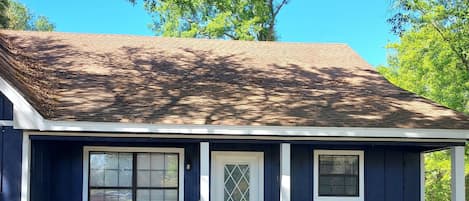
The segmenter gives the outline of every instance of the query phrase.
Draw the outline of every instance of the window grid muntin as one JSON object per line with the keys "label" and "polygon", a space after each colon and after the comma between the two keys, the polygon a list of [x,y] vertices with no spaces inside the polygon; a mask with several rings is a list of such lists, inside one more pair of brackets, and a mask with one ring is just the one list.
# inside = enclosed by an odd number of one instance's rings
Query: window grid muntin
{"label": "window grid muntin", "polygon": [[[318,184],[317,188],[318,192],[318,195],[322,197],[360,197],[360,155],[356,154],[338,154],[320,153],[322,154],[318,154],[318,161],[317,159],[318,165],[318,176],[317,174]],[[350,174],[323,174],[326,175],[332,175],[334,176],[338,175],[343,176],[352,176],[356,178],[356,190],[354,195],[338,194],[321,194],[321,189],[320,191],[321,186],[320,183],[322,174],[321,173],[321,156],[336,157],[355,157],[356,159],[356,175]],[[346,186],[348,186],[344,184],[344,188]],[[344,182],[345,183],[345,179]]]}
{"label": "window grid muntin", "polygon": [[[180,153],[174,152],[136,152],[114,151],[89,151],[88,154],[88,162],[87,160],[88,166],[88,200],[91,201],[91,191],[96,189],[99,190],[103,189],[104,190],[126,190],[130,189],[132,194],[132,201],[137,201],[137,192],[140,188],[140,190],[176,190],[176,200],[179,201],[179,197],[180,179],[180,166],[179,168],[180,160]],[[132,182],[131,180],[132,186],[130,187],[108,186],[99,187],[97,186],[91,186],[91,156],[94,153],[125,153],[132,154]],[[153,153],[172,154],[177,156],[177,186],[175,187],[137,187],[137,173],[138,169],[137,160],[137,154],[146,153],[150,154]]]}

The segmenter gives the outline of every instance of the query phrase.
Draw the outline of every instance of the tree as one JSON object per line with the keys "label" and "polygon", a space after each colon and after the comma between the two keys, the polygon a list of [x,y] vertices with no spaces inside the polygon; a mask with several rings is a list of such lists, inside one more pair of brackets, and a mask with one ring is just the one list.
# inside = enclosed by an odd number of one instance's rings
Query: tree
{"label": "tree", "polygon": [[24,5],[16,1],[8,0],[8,6],[6,10],[6,16],[8,20],[7,23],[7,28],[15,30],[23,30],[46,31],[52,31],[55,29],[55,25],[49,21],[47,17],[41,16],[37,17],[30,12],[28,8]]}
{"label": "tree", "polygon": [[[275,28],[276,18],[281,9],[288,3],[288,0],[279,0],[278,2],[274,0],[163,0],[143,0],[145,9],[153,15],[154,22],[152,28],[157,35],[176,37],[218,38],[238,40],[249,40],[272,41],[277,39]],[[128,0],[135,4],[137,0]]]}
{"label": "tree", "polygon": [[10,1],[6,0],[0,0],[0,28],[6,28],[8,25],[8,19],[6,15],[6,11],[8,7],[8,2]]}
{"label": "tree", "polygon": [[394,84],[410,91],[428,98],[450,108],[463,112],[469,113],[469,72],[464,68],[460,68],[463,64],[456,53],[451,49],[450,45],[440,36],[438,32],[429,27],[425,27],[418,30],[407,31],[400,37],[400,42],[387,45],[395,54],[390,55],[388,61],[389,67],[379,67],[378,70]]}
{"label": "tree", "polygon": [[462,65],[458,66],[458,68],[464,69],[469,72],[469,0],[453,0],[449,1],[441,0],[395,0],[395,9],[397,12],[388,21],[392,26],[392,31],[397,34],[400,35],[406,31],[406,29],[414,30],[418,30],[422,28],[429,28],[435,31],[454,53],[460,61]]}
{"label": "tree", "polygon": [[[469,0],[454,0],[450,1],[438,0],[396,0],[394,7],[396,12],[388,21],[392,26],[392,32],[400,36],[400,41],[388,45],[391,53],[388,57],[388,67],[378,67],[378,71],[390,81],[396,85],[437,102],[452,109],[469,114]],[[426,181],[426,200],[450,201],[450,188],[450,155],[448,151],[439,151],[425,155]],[[468,176],[469,164],[466,164],[466,184],[468,184]],[[466,159],[469,155],[469,147],[466,147]],[[468,193],[469,188],[465,188]]]}
{"label": "tree", "polygon": [[33,29],[39,31],[54,31],[55,27],[55,25],[50,22],[47,17],[43,16],[39,16],[34,23],[34,25]]}

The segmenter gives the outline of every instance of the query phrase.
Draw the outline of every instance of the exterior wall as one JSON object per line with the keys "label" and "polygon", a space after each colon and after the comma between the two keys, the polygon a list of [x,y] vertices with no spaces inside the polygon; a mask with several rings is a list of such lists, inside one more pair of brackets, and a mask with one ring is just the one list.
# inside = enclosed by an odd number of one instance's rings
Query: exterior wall
{"label": "exterior wall", "polygon": [[151,139],[108,139],[95,139],[91,141],[82,141],[78,142],[74,141],[32,141],[31,180],[31,200],[38,201],[58,201],[62,200],[73,201],[82,201],[83,155],[83,146],[119,146],[142,147],[181,147],[185,148],[185,156],[186,162],[191,160],[192,166],[191,170],[185,170],[185,201],[198,201],[199,170],[198,166],[199,149],[197,143],[187,143],[183,144]]}
{"label": "exterior wall", "polygon": [[313,194],[304,192],[313,192],[313,149],[356,149],[365,151],[365,201],[415,201],[420,200],[420,150],[410,147],[397,147],[385,146],[381,147],[371,146],[359,146],[303,145],[292,145],[292,201],[309,201],[313,200]]}
{"label": "exterior wall", "polygon": [[[313,150],[318,149],[356,149],[365,151],[365,201],[415,201],[420,199],[420,152],[454,145],[450,143],[432,143],[368,142],[313,142],[291,142],[300,144],[292,144],[291,156],[292,184],[292,201],[313,201]],[[62,200],[77,201],[82,201],[83,146],[180,147],[185,149],[185,155],[186,163],[191,163],[192,170],[185,170],[185,201],[199,201],[199,144],[200,140],[181,139],[177,140],[146,138],[107,138],[85,137],[37,136],[32,136],[31,165],[31,201],[58,201]],[[14,129],[10,126],[0,126],[0,201],[20,201],[21,191],[22,131]],[[209,140],[211,151],[264,151],[264,201],[280,201],[279,195],[280,153],[279,146],[281,142],[244,140]],[[13,117],[13,104],[0,92],[0,121],[11,121]]]}
{"label": "exterior wall", "polygon": [[0,120],[12,120],[13,118],[13,105],[1,92],[0,94]]}
{"label": "exterior wall", "polygon": [[[192,163],[192,170],[185,170],[185,201],[199,201],[199,141],[191,140],[180,140],[137,138],[58,137],[38,136],[32,136],[31,185],[31,196],[33,201],[57,201],[61,200],[82,201],[82,152],[83,146],[108,146],[181,147],[185,148],[185,163]],[[353,145],[333,145],[316,142],[312,144],[292,144],[292,201],[313,201],[313,149],[359,149],[365,151],[365,201],[412,201],[419,200],[420,192],[420,150],[413,146],[378,146],[363,144],[359,146]],[[279,182],[280,162],[279,143],[257,142],[235,143],[236,141],[219,141],[210,141],[211,151],[263,151],[265,155],[264,183],[265,201],[279,201]]]}
{"label": "exterior wall", "polygon": [[[21,169],[22,147],[22,131],[13,129],[11,126],[0,126],[0,200],[9,201],[20,201],[21,185]],[[13,106],[9,100],[4,96],[0,92],[0,120],[5,121],[12,120],[13,116]]]}
{"label": "exterior wall", "polygon": [[[35,201],[57,201],[61,200],[76,201],[82,201],[82,180],[83,146],[126,146],[135,147],[139,146],[148,147],[181,147],[185,148],[185,157],[186,163],[191,163],[191,170],[185,170],[184,174],[185,178],[185,201],[199,201],[199,155],[199,142],[186,142],[182,143],[177,141],[156,139],[137,139],[87,138],[86,141],[54,141],[36,140],[32,136],[31,179],[31,198]],[[236,144],[227,142],[223,143],[215,143],[211,142],[211,151],[262,151],[265,155],[264,181],[265,185],[264,190],[265,190],[264,197],[266,201],[279,201],[279,183],[278,179],[279,175],[279,149],[278,144]]]}
{"label": "exterior wall", "polygon": [[0,127],[1,131],[0,135],[0,144],[2,144],[0,151],[1,153],[1,162],[0,166],[1,168],[0,172],[1,182],[0,200],[9,201],[19,201],[21,192],[21,175],[22,143],[22,133],[20,130],[16,130],[11,127]]}

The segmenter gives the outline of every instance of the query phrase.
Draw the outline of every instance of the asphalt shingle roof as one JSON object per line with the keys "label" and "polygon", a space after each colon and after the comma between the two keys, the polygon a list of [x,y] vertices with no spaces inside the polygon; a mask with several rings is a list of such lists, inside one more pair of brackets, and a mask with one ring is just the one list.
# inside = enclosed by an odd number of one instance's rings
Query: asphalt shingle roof
{"label": "asphalt shingle roof", "polygon": [[451,110],[392,85],[380,75],[346,44],[317,44],[229,41],[201,39],[184,39],[134,36],[11,31],[1,30],[0,35],[0,76],[18,88],[32,105],[47,119],[65,121],[121,122],[164,124],[260,125],[293,126],[431,128],[469,129],[469,117]]}

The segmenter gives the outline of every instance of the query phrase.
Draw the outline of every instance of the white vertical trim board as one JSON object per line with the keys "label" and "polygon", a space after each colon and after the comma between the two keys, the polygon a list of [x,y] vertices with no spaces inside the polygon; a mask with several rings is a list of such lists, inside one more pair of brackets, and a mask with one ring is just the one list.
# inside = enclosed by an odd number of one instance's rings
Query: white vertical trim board
{"label": "white vertical trim board", "polygon": [[29,134],[23,133],[22,138],[22,166],[21,187],[21,201],[29,201],[30,199],[30,167],[31,147],[31,143],[29,138]]}
{"label": "white vertical trim board", "polygon": [[291,145],[288,143],[284,143],[280,144],[280,159],[281,166],[280,197],[280,201],[290,201],[291,199]]}
{"label": "white vertical trim board", "polygon": [[465,148],[466,147],[462,146],[451,147],[451,177],[452,201],[466,201],[465,198],[465,164]]}
{"label": "white vertical trim board", "polygon": [[421,153],[420,154],[420,201],[425,201],[425,153],[423,152]]}
{"label": "white vertical trim board", "polygon": [[[360,150],[314,150],[314,172],[313,176],[314,180],[314,191],[313,193],[314,201],[364,201],[364,187],[365,189],[364,180],[364,151]],[[319,196],[319,164],[319,155],[359,155],[359,197],[345,197],[323,196]]]}
{"label": "white vertical trim board", "polygon": [[200,201],[209,201],[210,197],[210,176],[209,178],[210,170],[210,155],[209,142],[200,142]]}
{"label": "white vertical trim board", "polygon": [[82,193],[83,201],[88,201],[89,179],[88,177],[89,173],[89,153],[93,151],[112,152],[123,152],[127,153],[144,152],[169,153],[177,153],[179,156],[179,165],[178,163],[179,169],[179,184],[178,188],[179,194],[179,201],[184,201],[184,163],[185,159],[184,154],[184,148],[165,148],[143,147],[122,147],[100,146],[84,146],[83,149],[83,189]]}

